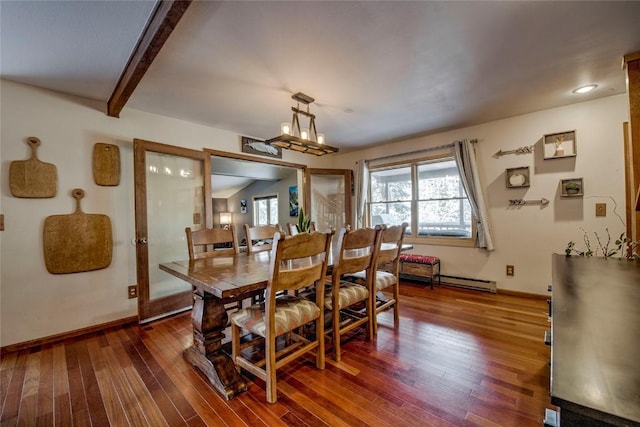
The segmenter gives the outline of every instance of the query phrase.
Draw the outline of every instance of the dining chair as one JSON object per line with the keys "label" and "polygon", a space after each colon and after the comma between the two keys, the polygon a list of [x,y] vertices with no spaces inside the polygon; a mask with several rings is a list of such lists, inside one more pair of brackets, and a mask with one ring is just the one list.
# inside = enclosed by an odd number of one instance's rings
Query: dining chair
{"label": "dining chair", "polygon": [[[400,254],[406,229],[408,226],[407,222],[403,224],[385,227],[382,232],[380,248],[375,261],[376,267],[376,273],[374,279],[372,298],[371,298],[375,313],[373,317],[373,332],[376,336],[378,327],[377,318],[377,314],[391,307],[394,309],[394,325],[397,327],[399,323],[399,286]],[[347,276],[347,280],[354,281],[357,283],[365,283],[366,279],[365,271],[361,271]],[[378,293],[391,288],[392,297],[388,297]]]}
{"label": "dining chair", "polygon": [[[367,335],[368,340],[373,339],[373,318],[375,312],[371,302],[373,275],[375,268],[375,261],[380,245],[383,226],[376,226],[376,228],[363,228],[351,231],[348,226],[342,228],[339,233],[337,251],[333,256],[333,269],[331,277],[331,293],[325,297],[325,307],[332,312],[331,340],[332,338],[334,359],[339,362],[341,358],[341,336],[362,325],[366,325]],[[361,284],[343,280],[344,276],[365,270],[365,282]],[[364,309],[355,305],[364,304]]]}
{"label": "dining chair", "polygon": [[[231,314],[232,344],[232,356],[237,368],[243,368],[266,382],[266,398],[268,402],[275,403],[277,399],[277,386],[276,371],[281,367],[308,352],[315,350],[317,369],[325,369],[324,307],[327,263],[333,232],[325,233],[301,233],[295,236],[285,237],[283,232],[276,232],[270,259],[270,275],[267,285],[264,303],[254,305]],[[315,301],[285,294],[290,290],[294,291],[309,286],[315,286]],[[241,331],[247,331],[262,338],[258,344],[255,340],[241,346]],[[309,323],[315,324],[314,335],[305,337],[297,333],[298,329]],[[264,358],[255,361],[251,356],[261,354],[246,348],[264,343]],[[286,339],[276,339],[284,335]]]}
{"label": "dining chair", "polygon": [[[239,248],[235,225],[230,225],[228,229],[216,228],[204,228],[193,232],[190,227],[185,227],[189,256],[190,260],[223,256],[232,256],[239,253]],[[218,248],[215,247],[218,244]]]}
{"label": "dining chair", "polygon": [[251,254],[264,251],[268,251],[272,249],[272,243],[276,232],[282,232],[283,231],[279,224],[273,225],[258,226],[252,227],[247,224],[244,224],[246,238],[247,252]]}
{"label": "dining chair", "polygon": [[[185,228],[190,261],[209,258],[229,256],[234,256],[239,254],[239,247],[235,225],[229,225],[227,229],[217,228],[205,228],[194,231],[189,227]],[[241,309],[244,301],[252,301],[261,298],[261,291],[257,291],[224,301],[226,310],[234,310]]]}

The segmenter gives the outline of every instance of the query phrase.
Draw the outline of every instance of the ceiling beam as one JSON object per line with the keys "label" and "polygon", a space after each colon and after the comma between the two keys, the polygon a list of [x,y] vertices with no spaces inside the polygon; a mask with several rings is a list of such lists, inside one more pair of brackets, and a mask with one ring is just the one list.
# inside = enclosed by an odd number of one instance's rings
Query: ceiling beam
{"label": "ceiling beam", "polygon": [[162,0],[158,1],[149,21],[127,63],[114,90],[111,95],[107,105],[107,116],[118,117],[123,108],[166,41],[193,0]]}

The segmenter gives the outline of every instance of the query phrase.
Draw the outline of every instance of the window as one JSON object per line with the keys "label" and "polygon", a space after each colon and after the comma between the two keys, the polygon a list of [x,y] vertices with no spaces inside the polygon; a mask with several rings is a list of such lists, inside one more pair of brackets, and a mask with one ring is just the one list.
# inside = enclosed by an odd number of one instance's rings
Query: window
{"label": "window", "polygon": [[408,223],[407,236],[421,241],[429,240],[429,244],[473,245],[474,223],[468,199],[461,182],[460,176],[454,159],[449,156],[398,164],[370,168],[370,201],[369,206],[370,222],[373,226],[380,223],[393,224]]}
{"label": "window", "polygon": [[271,196],[257,197],[253,198],[254,216],[254,222],[255,226],[270,225],[278,224],[278,199],[276,194]]}

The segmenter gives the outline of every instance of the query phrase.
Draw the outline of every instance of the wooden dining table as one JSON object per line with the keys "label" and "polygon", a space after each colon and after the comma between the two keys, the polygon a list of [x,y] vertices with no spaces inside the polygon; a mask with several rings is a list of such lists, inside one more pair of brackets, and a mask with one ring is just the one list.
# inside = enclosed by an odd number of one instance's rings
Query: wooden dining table
{"label": "wooden dining table", "polygon": [[[241,253],[234,256],[228,256],[191,260],[176,261],[159,264],[160,269],[191,284],[194,298],[191,316],[193,327],[193,345],[184,350],[183,356],[206,375],[212,385],[228,400],[246,390],[247,386],[228,353],[223,348],[224,331],[228,324],[227,304],[248,298],[262,292],[268,286],[271,251],[254,253]],[[329,273],[333,264],[333,255],[336,251],[333,247],[329,255]],[[403,245],[403,251],[412,249],[413,245]]]}

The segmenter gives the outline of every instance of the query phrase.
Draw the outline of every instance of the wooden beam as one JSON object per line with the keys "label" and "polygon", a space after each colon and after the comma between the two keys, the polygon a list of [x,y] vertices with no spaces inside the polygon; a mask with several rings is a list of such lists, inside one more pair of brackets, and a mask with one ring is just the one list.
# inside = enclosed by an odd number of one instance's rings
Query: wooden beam
{"label": "wooden beam", "polygon": [[107,114],[112,117],[118,117],[123,108],[166,41],[193,0],[162,0],[158,1],[149,21],[138,42],[108,102]]}
{"label": "wooden beam", "polygon": [[[630,188],[628,193],[632,196],[626,201],[633,211],[638,203],[636,198],[640,188],[640,51],[624,56],[624,63],[627,75],[627,90],[629,99],[630,117],[630,132],[629,157],[626,163],[626,167],[630,172]],[[632,233],[630,237],[635,241],[640,240],[640,212],[637,211],[632,213]]]}

